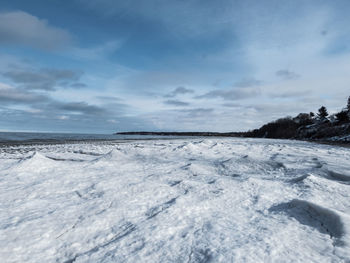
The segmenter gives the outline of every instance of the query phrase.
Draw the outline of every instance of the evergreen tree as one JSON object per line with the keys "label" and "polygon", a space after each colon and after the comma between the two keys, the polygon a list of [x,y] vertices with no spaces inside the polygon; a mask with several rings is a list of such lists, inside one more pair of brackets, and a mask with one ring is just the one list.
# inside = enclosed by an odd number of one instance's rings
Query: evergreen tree
{"label": "evergreen tree", "polygon": [[321,106],[323,107],[319,108],[317,115],[318,115],[319,119],[326,119],[328,115],[328,112],[325,106]]}
{"label": "evergreen tree", "polygon": [[347,111],[350,112],[350,96],[348,97],[347,106]]}
{"label": "evergreen tree", "polygon": [[349,117],[347,112],[346,111],[342,111],[335,114],[335,115],[339,123],[340,122],[347,122],[349,121]]}

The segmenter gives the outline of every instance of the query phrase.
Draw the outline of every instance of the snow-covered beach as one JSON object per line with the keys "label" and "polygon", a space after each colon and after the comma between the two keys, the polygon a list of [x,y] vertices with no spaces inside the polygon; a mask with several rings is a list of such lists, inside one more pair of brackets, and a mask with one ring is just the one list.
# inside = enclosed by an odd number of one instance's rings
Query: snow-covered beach
{"label": "snow-covered beach", "polygon": [[295,141],[231,138],[211,138],[205,139],[150,140],[120,143],[98,142],[72,144],[0,147],[0,262],[236,262],[350,262],[350,149],[327,145]]}

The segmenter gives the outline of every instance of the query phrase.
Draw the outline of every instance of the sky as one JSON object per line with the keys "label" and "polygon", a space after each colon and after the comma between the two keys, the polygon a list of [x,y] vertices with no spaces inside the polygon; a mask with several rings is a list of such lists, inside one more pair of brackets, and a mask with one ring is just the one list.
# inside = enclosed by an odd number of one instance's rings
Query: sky
{"label": "sky", "polygon": [[69,1],[53,0],[2,0],[0,6],[0,131],[24,131],[98,133],[112,133],[118,131],[216,131],[220,132],[241,131],[257,128],[268,122],[288,115],[293,116],[301,112],[314,112],[324,104],[332,114],[345,106],[350,90],[350,0],[216,0],[126,0],[122,1],[106,0],[73,0]]}

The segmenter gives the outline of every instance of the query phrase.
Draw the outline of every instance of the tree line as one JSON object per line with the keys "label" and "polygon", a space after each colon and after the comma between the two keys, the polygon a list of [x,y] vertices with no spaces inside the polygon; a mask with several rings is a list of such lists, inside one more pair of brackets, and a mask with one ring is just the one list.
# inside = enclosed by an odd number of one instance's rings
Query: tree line
{"label": "tree line", "polygon": [[[348,122],[350,118],[350,96],[349,96],[346,107],[341,110],[341,111],[334,114],[335,117],[338,122]],[[323,106],[318,109],[317,117],[321,120],[327,120],[327,119],[329,115],[326,107],[324,106]],[[312,112],[313,116],[315,115]]]}
{"label": "tree line", "polygon": [[275,121],[265,124],[261,128],[249,131],[243,134],[244,137],[282,138],[311,139],[329,138],[327,137],[341,136],[345,134],[350,134],[350,95],[345,108],[335,114],[329,115],[327,108],[325,106],[321,106],[315,115],[313,112],[307,113],[301,113],[294,117],[289,117],[281,118]]}

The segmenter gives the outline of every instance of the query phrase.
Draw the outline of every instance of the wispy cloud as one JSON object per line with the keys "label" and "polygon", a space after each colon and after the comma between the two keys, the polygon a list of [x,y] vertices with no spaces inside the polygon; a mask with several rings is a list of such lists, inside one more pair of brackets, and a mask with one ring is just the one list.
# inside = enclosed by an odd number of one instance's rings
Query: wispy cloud
{"label": "wispy cloud", "polygon": [[124,100],[118,97],[112,96],[97,96],[97,100],[98,99],[105,102],[120,102]]}
{"label": "wispy cloud", "polygon": [[194,93],[194,90],[190,89],[180,86],[181,87],[178,87],[171,92],[163,96],[167,98],[172,98],[177,96],[178,95],[189,94]]}
{"label": "wispy cloud", "polygon": [[76,82],[77,83],[73,83],[69,85],[69,87],[81,89],[79,88],[86,88],[88,85],[84,83]]}
{"label": "wispy cloud", "polygon": [[207,99],[220,98],[224,100],[238,100],[242,99],[253,98],[258,96],[262,93],[261,92],[259,88],[234,88],[236,89],[225,90],[217,89],[196,97],[194,98],[201,99]]}
{"label": "wispy cloud", "polygon": [[164,100],[164,104],[175,106],[189,106],[190,104],[188,102],[184,102],[179,100],[166,100],[165,102]]}
{"label": "wispy cloud", "polygon": [[66,30],[50,25],[47,21],[22,11],[15,11],[13,12],[4,12],[0,13],[0,44],[6,44],[17,45],[21,46],[26,45],[36,48],[51,50],[66,46],[72,42],[72,36]]}
{"label": "wispy cloud", "polygon": [[39,70],[25,69],[13,69],[13,70],[0,73],[4,77],[8,78],[14,83],[18,84],[25,88],[29,89],[46,90],[54,90],[57,86],[77,88],[82,88],[87,86],[82,83],[76,82],[81,78],[82,72],[64,69],[43,69]]}
{"label": "wispy cloud", "polygon": [[270,93],[269,96],[273,98],[305,98],[309,95],[311,95],[311,91],[310,90],[307,90],[303,91],[291,91]]}
{"label": "wispy cloud", "polygon": [[11,86],[1,83],[0,84],[0,100],[3,105],[10,104],[29,104],[45,102],[49,101],[48,97],[43,95],[20,89],[17,89]]}
{"label": "wispy cloud", "polygon": [[195,108],[191,109],[179,110],[179,112],[182,112],[187,114],[187,117],[195,118],[196,117],[206,117],[210,114],[214,112],[214,109],[212,108]]}
{"label": "wispy cloud", "polygon": [[89,105],[88,103],[84,102],[69,102],[67,103],[57,103],[53,104],[54,107],[58,109],[69,112],[85,114],[90,115],[101,115],[107,112],[106,111],[106,110],[101,107],[93,105]]}
{"label": "wispy cloud", "polygon": [[[95,105],[82,101],[76,101],[64,102],[42,94],[32,90],[25,90],[20,88],[16,88],[6,84],[0,83],[0,100],[2,105],[21,105],[26,106],[29,110],[30,108],[32,113],[39,113],[50,114],[54,113],[59,114],[77,114],[89,116],[105,115],[107,116],[111,115],[115,112],[116,108],[125,108],[125,104],[119,104],[117,105],[109,103],[107,104],[102,104],[101,106]],[[118,111],[119,114],[122,111]]]}
{"label": "wispy cloud", "polygon": [[296,73],[292,71],[286,70],[279,70],[277,71],[276,72],[276,76],[280,77],[287,80],[296,79],[300,77],[299,74]]}
{"label": "wispy cloud", "polygon": [[258,80],[254,78],[245,78],[235,83],[234,84],[233,86],[241,88],[244,88],[258,86],[262,84],[262,81]]}

